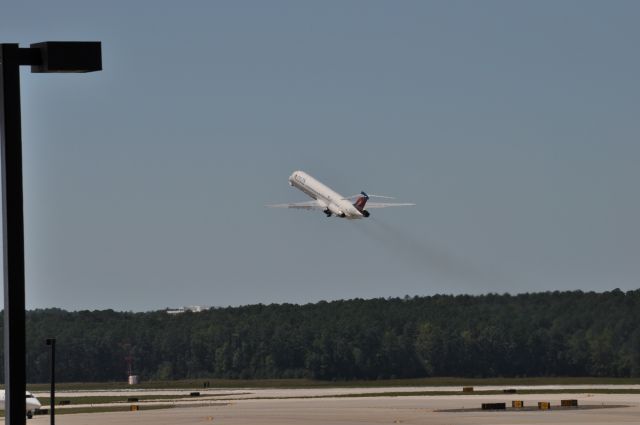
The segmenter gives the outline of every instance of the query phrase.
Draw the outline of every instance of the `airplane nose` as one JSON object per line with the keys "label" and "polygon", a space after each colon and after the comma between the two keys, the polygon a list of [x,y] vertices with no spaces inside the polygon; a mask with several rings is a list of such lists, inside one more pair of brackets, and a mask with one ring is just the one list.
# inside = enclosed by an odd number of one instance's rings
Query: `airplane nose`
{"label": "airplane nose", "polygon": [[35,397],[30,397],[32,398],[28,398],[27,401],[28,407],[33,407],[36,409],[42,408],[41,407],[42,405],[40,401]]}

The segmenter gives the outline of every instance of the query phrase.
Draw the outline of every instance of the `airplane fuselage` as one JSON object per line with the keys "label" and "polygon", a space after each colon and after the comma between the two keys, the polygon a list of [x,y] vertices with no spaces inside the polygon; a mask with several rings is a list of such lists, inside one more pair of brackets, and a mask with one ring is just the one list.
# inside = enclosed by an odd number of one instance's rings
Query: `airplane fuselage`
{"label": "airplane fuselage", "polygon": [[[40,402],[31,392],[27,391],[25,396],[26,398],[25,402],[26,406],[26,413],[27,417],[31,418],[36,410],[38,410],[41,406]],[[0,390],[0,410],[5,410],[5,390]]]}
{"label": "airplane fuselage", "polygon": [[366,216],[360,211],[347,199],[340,194],[336,192],[303,171],[294,171],[289,178],[289,184],[298,189],[317,201],[325,210],[325,214],[350,219],[359,219]]}

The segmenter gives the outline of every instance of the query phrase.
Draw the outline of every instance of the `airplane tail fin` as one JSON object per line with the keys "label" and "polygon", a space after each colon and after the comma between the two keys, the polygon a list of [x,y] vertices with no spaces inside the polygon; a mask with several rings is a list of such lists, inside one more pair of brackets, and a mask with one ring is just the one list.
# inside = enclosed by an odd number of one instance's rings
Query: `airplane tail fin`
{"label": "airplane tail fin", "polygon": [[358,197],[353,205],[358,211],[363,212],[367,201],[368,201],[369,197],[364,191],[362,191],[360,196]]}

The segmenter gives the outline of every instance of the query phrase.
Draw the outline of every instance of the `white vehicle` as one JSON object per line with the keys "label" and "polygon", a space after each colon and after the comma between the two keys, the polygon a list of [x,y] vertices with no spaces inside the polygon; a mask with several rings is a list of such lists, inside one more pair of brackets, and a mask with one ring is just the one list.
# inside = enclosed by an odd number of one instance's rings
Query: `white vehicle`
{"label": "white vehicle", "polygon": [[[31,392],[27,391],[26,394],[26,416],[30,419],[32,418],[35,411],[41,407],[41,403]],[[5,390],[0,390],[0,410],[5,410]]]}
{"label": "white vehicle", "polygon": [[[316,209],[322,210],[329,217],[333,216],[350,219],[358,219],[370,216],[369,210],[365,210],[365,204],[368,209],[401,206],[413,206],[413,203],[391,203],[371,202],[367,203],[370,197],[364,191],[357,195],[349,197],[344,197],[312,177],[303,171],[294,171],[289,178],[289,184],[303,192],[315,200],[312,201],[286,204],[276,204],[266,205],[269,207],[284,208],[307,209],[307,210]],[[393,199],[388,197],[382,196],[370,195],[374,197]],[[355,202],[351,203],[354,198]]]}

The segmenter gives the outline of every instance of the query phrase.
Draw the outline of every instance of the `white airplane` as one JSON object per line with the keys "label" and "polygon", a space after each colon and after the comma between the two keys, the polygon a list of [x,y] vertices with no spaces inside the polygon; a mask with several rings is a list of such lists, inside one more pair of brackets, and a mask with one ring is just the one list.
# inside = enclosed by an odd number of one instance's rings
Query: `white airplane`
{"label": "white airplane", "polygon": [[[266,206],[275,208],[316,209],[322,210],[328,217],[334,216],[350,219],[358,219],[371,216],[369,211],[365,210],[365,204],[368,209],[401,206],[413,206],[413,203],[391,203],[371,202],[367,203],[370,197],[364,191],[357,195],[349,197],[344,197],[331,189],[303,171],[294,171],[289,178],[289,185],[295,187],[314,199],[313,201],[285,204],[272,204]],[[370,195],[374,197],[393,199],[388,197],[382,196]],[[350,201],[355,199],[354,204]]]}
{"label": "white airplane", "polygon": [[[26,394],[26,416],[31,419],[35,411],[41,407],[41,403],[31,392],[27,391]],[[0,390],[0,410],[5,410],[5,390]]]}

